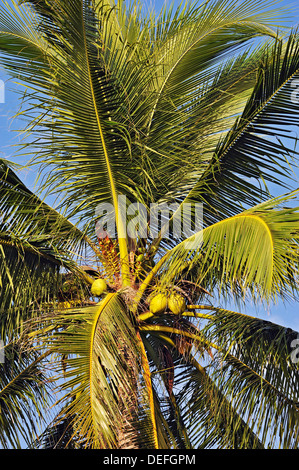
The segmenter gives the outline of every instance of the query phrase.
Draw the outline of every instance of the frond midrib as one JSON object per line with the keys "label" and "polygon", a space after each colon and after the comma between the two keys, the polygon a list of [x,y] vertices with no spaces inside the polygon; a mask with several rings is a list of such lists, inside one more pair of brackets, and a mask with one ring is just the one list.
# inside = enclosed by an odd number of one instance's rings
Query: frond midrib
{"label": "frond midrib", "polygon": [[122,278],[124,286],[129,286],[130,283],[127,242],[126,238],[123,238],[125,231],[123,224],[123,217],[119,212],[118,197],[114,180],[111,166],[105,139],[96,101],[90,66],[89,55],[87,43],[86,33],[83,9],[83,2],[82,5],[81,12],[82,30],[83,42],[85,54],[88,77],[90,90],[95,114],[98,128],[103,149],[112,196],[115,212],[115,216],[117,229],[120,254],[120,260],[122,268]]}

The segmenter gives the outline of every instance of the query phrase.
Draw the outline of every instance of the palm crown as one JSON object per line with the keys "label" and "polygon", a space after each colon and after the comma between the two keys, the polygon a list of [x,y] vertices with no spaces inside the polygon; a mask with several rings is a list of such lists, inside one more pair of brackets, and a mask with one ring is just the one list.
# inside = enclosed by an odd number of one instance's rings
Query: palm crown
{"label": "palm crown", "polygon": [[[19,446],[21,435],[30,446],[112,448],[285,447],[298,447],[298,386],[296,361],[291,361],[292,343],[298,333],[278,325],[224,308],[223,301],[243,302],[250,298],[256,303],[297,297],[299,211],[288,203],[297,192],[273,198],[267,186],[283,187],[281,180],[291,179],[296,153],[294,139],[285,140],[287,127],[297,123],[299,104],[293,97],[295,80],[299,73],[299,44],[296,31],[278,33],[274,23],[277,12],[269,10],[268,2],[209,1],[201,5],[189,4],[145,14],[137,3],[113,2],[109,0],[29,0],[0,7],[0,47],[3,66],[25,86],[21,115],[26,119],[30,142],[22,147],[44,175],[41,191],[58,199],[55,209],[26,187],[7,160],[1,160],[1,231],[0,235],[1,333],[5,343],[5,358],[0,379],[1,445]],[[144,236],[128,237],[129,203],[142,205],[146,230]],[[150,233],[150,216],[153,203],[173,208],[170,233],[166,232],[167,217]],[[54,396],[55,386],[60,392],[54,409],[58,411],[36,441],[35,423]],[[95,230],[104,221],[98,207],[113,207],[116,223],[115,236]],[[175,231],[185,207],[192,223],[188,234]],[[201,227],[196,226],[196,210],[202,206]],[[96,291],[94,281],[104,279],[104,290]]]}

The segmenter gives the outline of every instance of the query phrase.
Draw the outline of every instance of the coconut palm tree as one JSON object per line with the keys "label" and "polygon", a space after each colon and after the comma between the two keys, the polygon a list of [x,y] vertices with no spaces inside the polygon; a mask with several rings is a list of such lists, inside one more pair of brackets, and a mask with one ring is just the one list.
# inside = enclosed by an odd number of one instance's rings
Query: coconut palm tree
{"label": "coconut palm tree", "polygon": [[[160,13],[144,12],[141,4],[107,0],[22,0],[19,5],[14,1],[0,4],[0,36],[1,64],[24,88],[19,116],[24,119],[25,140],[18,151],[37,167],[40,185],[35,194],[23,183],[14,163],[1,159],[0,237],[1,337],[4,343],[5,361],[0,367],[0,436],[2,447],[28,446],[50,448],[128,448],[159,449],[299,447],[297,332],[239,311],[248,304],[270,306],[276,301],[294,301],[297,297],[299,214],[293,200],[297,195],[293,185],[296,162],[296,138],[288,131],[297,124],[299,107],[295,86],[299,77],[299,44],[297,32],[276,27],[278,14],[267,1],[211,1],[162,8]],[[162,213],[160,218],[153,217],[153,209]]]}

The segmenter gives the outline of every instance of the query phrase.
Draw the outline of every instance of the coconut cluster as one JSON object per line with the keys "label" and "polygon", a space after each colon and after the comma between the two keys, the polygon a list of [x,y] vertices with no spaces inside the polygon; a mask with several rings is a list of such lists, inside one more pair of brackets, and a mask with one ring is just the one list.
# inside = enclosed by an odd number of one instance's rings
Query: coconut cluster
{"label": "coconut cluster", "polygon": [[163,293],[159,293],[153,297],[150,301],[150,306],[149,304],[150,312],[156,315],[160,315],[166,311],[167,307],[173,314],[178,315],[182,314],[186,309],[187,307],[185,298],[181,295],[177,293],[173,293],[168,296]]}
{"label": "coconut cluster", "polygon": [[[185,298],[181,295],[175,292],[174,294],[173,292],[169,294],[163,293],[159,293],[153,296],[150,301],[149,306],[150,312],[155,315],[161,315],[167,310],[176,315],[180,315],[186,310],[187,306]],[[91,286],[91,294],[95,297],[101,297],[107,290],[107,285],[105,280],[101,278],[97,278]],[[135,297],[136,292],[133,288],[132,290]]]}

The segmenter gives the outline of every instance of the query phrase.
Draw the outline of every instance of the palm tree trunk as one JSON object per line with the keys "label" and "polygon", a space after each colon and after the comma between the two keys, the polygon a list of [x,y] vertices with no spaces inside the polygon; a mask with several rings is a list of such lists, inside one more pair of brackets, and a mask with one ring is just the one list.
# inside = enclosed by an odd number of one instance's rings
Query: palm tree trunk
{"label": "palm tree trunk", "polygon": [[138,368],[136,362],[136,358],[131,350],[125,345],[120,345],[120,357],[127,365],[127,386],[125,390],[122,385],[118,390],[118,395],[120,407],[121,420],[118,426],[118,449],[139,449],[138,436],[138,432],[136,428],[136,424],[138,417]]}

